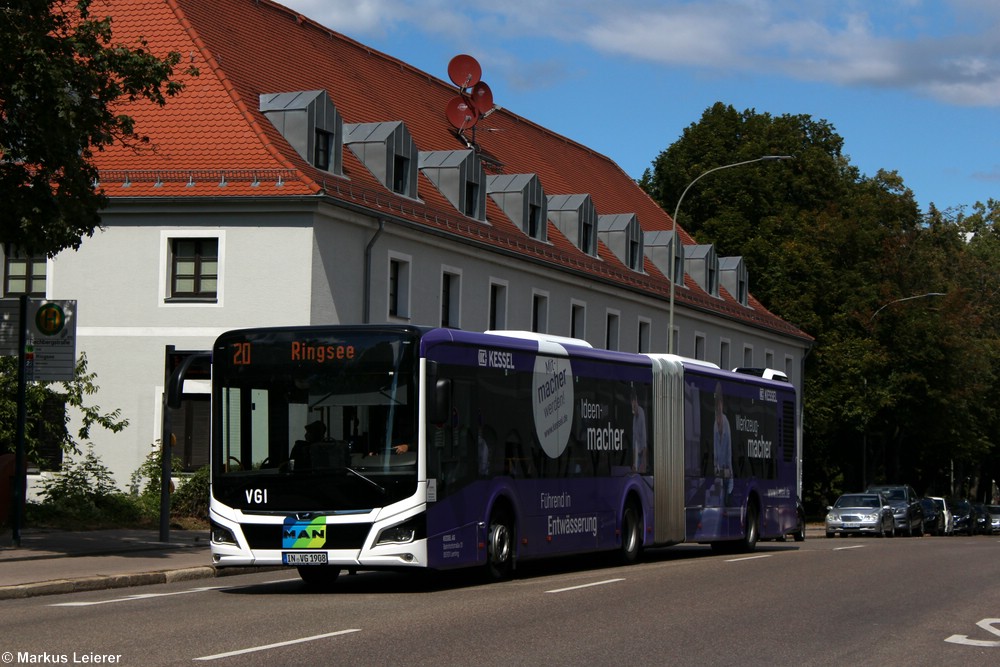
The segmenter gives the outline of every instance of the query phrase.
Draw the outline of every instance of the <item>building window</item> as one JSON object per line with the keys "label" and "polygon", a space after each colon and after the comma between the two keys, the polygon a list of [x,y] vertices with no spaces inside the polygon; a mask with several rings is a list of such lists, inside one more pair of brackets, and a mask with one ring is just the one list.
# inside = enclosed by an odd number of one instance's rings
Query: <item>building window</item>
{"label": "building window", "polygon": [[695,343],[694,358],[700,360],[705,360],[706,348],[706,339],[704,335],[696,334],[695,339]]}
{"label": "building window", "polygon": [[46,281],[47,261],[44,255],[30,255],[6,245],[4,253],[4,296],[16,296],[25,295],[44,298],[46,294]]}
{"label": "building window", "polygon": [[327,131],[319,129],[315,130],[314,166],[320,169],[328,171],[331,164],[333,134]]}
{"label": "building window", "polygon": [[394,192],[405,195],[409,195],[409,170],[410,160],[405,156],[399,154],[395,154],[393,164],[393,176],[392,187]]}
{"label": "building window", "polygon": [[619,314],[614,312],[608,312],[606,326],[606,342],[605,346],[607,350],[619,350]]}
{"label": "building window", "polygon": [[542,223],[541,216],[541,207],[532,203],[529,207],[529,216],[527,233],[532,238],[541,239],[541,227]]}
{"label": "building window", "polygon": [[489,323],[488,328],[491,330],[498,330],[506,327],[506,312],[507,290],[506,285],[498,283],[490,283],[489,310]]}
{"label": "building window", "polygon": [[392,258],[389,263],[388,296],[388,313],[390,317],[409,318],[409,303],[410,263],[404,259]]}
{"label": "building window", "polygon": [[773,351],[767,350],[765,352],[765,365],[764,363],[765,368],[771,368],[771,369],[775,368],[774,361],[774,356]]}
{"label": "building window", "polygon": [[593,246],[593,224],[588,220],[583,220],[581,223],[581,233],[580,237],[581,241],[580,249],[584,252],[591,255],[595,254]]}
{"label": "building window", "polygon": [[650,322],[646,320],[639,320],[637,351],[640,353],[646,353],[650,352]]}
{"label": "building window", "polygon": [[470,217],[476,218],[478,212],[479,184],[467,180],[465,190],[465,197],[464,214]]}
{"label": "building window", "polygon": [[571,307],[571,319],[570,336],[574,338],[586,340],[586,328],[585,317],[586,309],[583,304],[574,303]]}
{"label": "building window", "polygon": [[533,295],[532,310],[531,331],[538,333],[546,333],[548,329],[547,326],[548,295],[536,293]]}
{"label": "building window", "polygon": [[218,249],[219,243],[217,238],[176,238],[171,240],[171,298],[188,299],[212,300],[217,299],[219,254]]}
{"label": "building window", "polygon": [[460,276],[454,273],[444,272],[442,276],[441,301],[441,322],[440,326],[448,328],[459,328],[460,324],[459,317],[460,291]]}
{"label": "building window", "polygon": [[750,346],[745,346],[743,353],[743,367],[749,368],[753,368],[753,348]]}
{"label": "building window", "polygon": [[720,347],[719,364],[722,369],[731,369],[730,360],[730,344],[728,340],[724,340],[720,342]]}

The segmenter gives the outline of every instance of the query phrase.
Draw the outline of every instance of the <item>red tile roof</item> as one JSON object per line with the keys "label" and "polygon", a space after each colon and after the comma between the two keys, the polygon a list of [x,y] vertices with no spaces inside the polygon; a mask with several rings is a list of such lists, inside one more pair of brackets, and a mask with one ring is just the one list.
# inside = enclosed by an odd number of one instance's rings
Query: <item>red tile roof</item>
{"label": "red tile roof", "polygon": [[[111,14],[115,42],[130,44],[145,37],[154,53],[180,52],[183,67],[197,67],[199,76],[177,75],[186,88],[161,108],[144,101],[122,108],[136,119],[137,130],[151,139],[150,149],[111,147],[96,155],[103,189],[111,197],[231,197],[324,195],[382,209],[394,216],[433,227],[664,298],[669,294],[669,282],[647,259],[644,274],[631,271],[601,243],[597,259],[581,253],[549,223],[547,245],[525,236],[488,197],[487,225],[461,215],[425,176],[420,176],[417,201],[395,195],[379,183],[348,148],[344,150],[344,178],[319,171],[303,160],[259,110],[259,94],[325,89],[345,123],[403,120],[420,151],[465,149],[445,115],[446,103],[459,92],[456,86],[337,33],[269,0],[104,0],[91,10]],[[501,161],[503,173],[537,173],[546,194],[589,194],[599,214],[634,213],[646,231],[671,229],[671,218],[609,158],[501,108],[483,121],[474,138],[483,151]],[[806,340],[809,336],[769,312],[751,297],[751,309],[741,306],[723,289],[721,299],[708,296],[688,277],[687,289],[677,290],[677,302]],[[680,229],[684,242],[691,238]]]}

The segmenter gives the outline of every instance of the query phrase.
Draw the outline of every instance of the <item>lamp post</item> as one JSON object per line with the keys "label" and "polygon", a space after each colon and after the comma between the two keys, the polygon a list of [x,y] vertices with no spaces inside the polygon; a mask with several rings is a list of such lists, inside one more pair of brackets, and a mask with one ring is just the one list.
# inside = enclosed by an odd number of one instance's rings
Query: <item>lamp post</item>
{"label": "lamp post", "polygon": [[680,206],[685,196],[692,186],[705,176],[717,171],[764,161],[777,161],[794,159],[790,155],[769,155],[753,159],[719,166],[708,170],[700,174],[686,186],[676,204],[673,216],[673,224],[671,245],[670,270],[669,320],[668,329],[668,353],[674,353],[674,322],[676,275],[676,260],[679,240],[678,231],[678,218]]}
{"label": "lamp post", "polygon": [[[930,297],[946,296],[946,293],[938,292],[928,292],[926,293],[900,298],[887,302],[875,310],[871,316],[869,322],[874,322],[875,317],[884,309],[889,306],[901,302]],[[866,480],[867,478],[867,432],[868,422],[870,418],[866,418],[863,431],[862,456],[862,487],[867,488]],[[954,495],[954,490],[953,471],[951,487]],[[867,388],[867,379],[864,380],[865,387]]]}
{"label": "lamp post", "polygon": [[876,316],[885,308],[896,303],[928,297],[946,296],[946,293],[936,292],[929,292],[927,293],[901,298],[888,302],[877,309],[870,318],[872,322]]}

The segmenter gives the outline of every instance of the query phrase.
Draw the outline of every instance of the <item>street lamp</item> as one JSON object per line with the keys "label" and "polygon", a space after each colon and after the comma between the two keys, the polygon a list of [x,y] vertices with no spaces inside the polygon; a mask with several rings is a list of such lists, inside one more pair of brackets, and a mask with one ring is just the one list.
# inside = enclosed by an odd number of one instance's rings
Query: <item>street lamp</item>
{"label": "street lamp", "polygon": [[[929,297],[946,296],[946,293],[936,292],[930,292],[901,298],[890,301],[884,304],[874,311],[870,318],[870,323],[874,321],[875,317],[884,309],[889,306],[901,302]],[[866,418],[863,431],[862,474],[863,488],[867,488],[866,482],[867,472],[867,429],[870,418]],[[952,480],[951,487],[954,495],[954,481]],[[867,379],[864,380],[865,387],[867,387]]]}
{"label": "street lamp", "polygon": [[726,169],[764,161],[777,161],[794,159],[790,155],[769,155],[753,159],[720,166],[710,169],[700,174],[686,186],[676,204],[673,216],[673,224],[670,261],[670,285],[669,308],[668,341],[668,353],[672,354],[674,350],[674,321],[676,274],[676,259],[679,240],[678,231],[678,218],[680,206],[685,196],[692,186],[702,178],[714,172]]}
{"label": "street lamp", "polygon": [[877,309],[870,318],[870,322],[884,309],[889,306],[900,302],[923,298],[927,297],[946,296],[946,293],[936,292],[929,292],[927,293],[901,298],[888,302]]}

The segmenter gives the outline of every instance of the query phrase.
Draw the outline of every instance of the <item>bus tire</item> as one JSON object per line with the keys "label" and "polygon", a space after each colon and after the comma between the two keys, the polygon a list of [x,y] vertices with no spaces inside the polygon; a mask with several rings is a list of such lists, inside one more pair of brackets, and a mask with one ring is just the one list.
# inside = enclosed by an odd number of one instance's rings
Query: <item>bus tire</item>
{"label": "bus tire", "polygon": [[297,569],[299,575],[307,587],[318,590],[323,590],[331,588],[339,576],[341,569],[337,567],[329,566],[299,566]]}
{"label": "bus tire", "polygon": [[503,507],[496,507],[491,514],[487,532],[487,572],[490,579],[496,581],[507,579],[512,575],[514,567],[515,534],[514,523],[509,510]]}
{"label": "bus tire", "polygon": [[746,523],[744,535],[741,545],[743,552],[749,553],[754,551],[758,542],[760,533],[759,526],[759,513],[756,502],[752,500],[748,503],[746,515]]}
{"label": "bus tire", "polygon": [[640,557],[642,549],[642,519],[641,514],[635,502],[631,499],[626,505],[622,515],[621,542],[620,559],[623,564],[627,565],[635,563]]}

